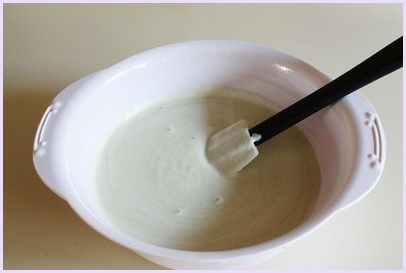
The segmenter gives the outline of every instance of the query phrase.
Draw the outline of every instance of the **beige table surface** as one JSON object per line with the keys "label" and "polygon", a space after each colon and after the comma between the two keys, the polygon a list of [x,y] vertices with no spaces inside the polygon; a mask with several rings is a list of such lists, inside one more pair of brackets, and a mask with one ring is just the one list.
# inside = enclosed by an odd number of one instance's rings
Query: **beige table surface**
{"label": "beige table surface", "polygon": [[[36,128],[45,109],[55,95],[70,83],[90,73],[101,69],[132,55],[154,47],[180,41],[203,39],[243,40],[270,46],[305,60],[330,76],[335,77],[402,35],[402,4],[396,4],[67,4],[4,4],[4,11],[4,186],[4,269],[163,269],[98,234],[77,217],[65,201],[59,198],[41,182],[33,168],[32,157],[32,145]],[[252,269],[402,269],[402,69],[361,90],[375,105],[381,118],[387,137],[387,161],[384,173],[376,188],[363,200],[335,217],[319,229],[293,245],[283,253]]]}

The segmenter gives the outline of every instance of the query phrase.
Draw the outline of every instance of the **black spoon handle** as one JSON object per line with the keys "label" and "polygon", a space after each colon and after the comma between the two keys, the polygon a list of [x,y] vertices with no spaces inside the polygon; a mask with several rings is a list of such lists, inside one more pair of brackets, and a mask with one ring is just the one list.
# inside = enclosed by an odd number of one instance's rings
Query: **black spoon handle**
{"label": "black spoon handle", "polygon": [[403,65],[403,36],[402,36],[344,74],[307,96],[281,111],[259,124],[249,130],[250,134],[261,134],[261,139],[255,143],[256,147],[276,135],[318,111],[333,103],[347,95],[372,82],[402,67]]}

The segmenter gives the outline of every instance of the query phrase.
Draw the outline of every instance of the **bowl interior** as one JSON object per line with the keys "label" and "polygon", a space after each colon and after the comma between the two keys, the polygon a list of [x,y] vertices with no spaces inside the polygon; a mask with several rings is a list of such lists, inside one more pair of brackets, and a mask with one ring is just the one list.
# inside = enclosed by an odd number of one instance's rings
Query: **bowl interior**
{"label": "bowl interior", "polygon": [[[95,168],[103,146],[113,131],[141,106],[164,96],[170,96],[179,92],[194,92],[218,86],[225,86],[254,92],[269,99],[280,110],[327,83],[329,78],[303,62],[287,55],[267,48],[239,43],[218,42],[218,43],[199,43],[194,45],[165,47],[138,55],[91,76],[79,90],[66,102],[64,112],[65,116],[63,132],[65,145],[64,158],[69,174],[71,186],[86,206],[103,221],[103,212],[97,200],[95,185]],[[331,209],[337,197],[348,184],[357,150],[355,138],[354,124],[346,98],[302,121],[299,126],[311,142],[317,154],[321,171],[321,185],[319,197],[310,219],[319,218]]]}

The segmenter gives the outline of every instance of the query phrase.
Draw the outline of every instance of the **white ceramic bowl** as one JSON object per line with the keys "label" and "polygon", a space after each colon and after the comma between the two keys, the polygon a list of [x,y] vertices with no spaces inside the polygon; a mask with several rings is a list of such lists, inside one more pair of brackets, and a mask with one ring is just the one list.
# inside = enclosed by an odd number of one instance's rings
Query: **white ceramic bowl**
{"label": "white ceramic bowl", "polygon": [[272,240],[253,246],[234,250],[211,252],[180,251],[149,244],[124,234],[105,220],[96,196],[94,179],[97,160],[106,136],[116,128],[118,124],[130,115],[135,106],[181,90],[197,90],[205,87],[228,86],[252,91],[268,98],[280,108],[284,108],[330,81],[328,77],[306,63],[288,55],[266,47],[249,43],[230,41],[193,41],[161,47],[136,55],[108,68],[79,80],[68,87],[59,94],[45,112],[37,131],[34,146],[34,162],[36,170],[48,187],[67,201],[80,217],[101,234],[123,246],[132,249],[142,256],[158,264],[175,269],[226,269],[251,267],[268,259],[318,227],[338,212],[359,200],[375,186],[382,172],[385,158],[385,138],[377,113],[371,104],[359,93],[354,93],[303,121],[299,125],[313,145],[319,160],[321,171],[321,185],[320,194],[313,212],[305,222],[289,232]]}

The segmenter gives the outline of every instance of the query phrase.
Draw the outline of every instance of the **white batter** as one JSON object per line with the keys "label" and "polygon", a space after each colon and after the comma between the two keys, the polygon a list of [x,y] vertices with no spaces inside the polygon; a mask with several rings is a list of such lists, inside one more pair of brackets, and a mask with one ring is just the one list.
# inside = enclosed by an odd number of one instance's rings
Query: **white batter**
{"label": "white batter", "polygon": [[170,248],[201,251],[229,249],[253,245],[269,240],[290,230],[305,220],[313,208],[319,192],[320,180],[319,166],[314,152],[309,142],[297,128],[292,128],[261,145],[259,149],[259,156],[235,176],[229,177],[222,175],[208,161],[205,153],[206,145],[210,136],[241,119],[247,120],[249,126],[253,126],[273,114],[272,110],[264,99],[248,92],[223,88],[209,91],[205,96],[190,98],[175,97],[158,101],[139,110],[114,133],[107,144],[98,169],[98,186],[100,201],[110,222],[128,234],[146,242]]}

